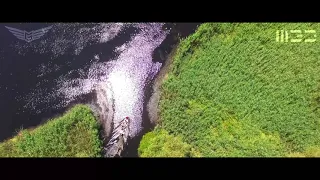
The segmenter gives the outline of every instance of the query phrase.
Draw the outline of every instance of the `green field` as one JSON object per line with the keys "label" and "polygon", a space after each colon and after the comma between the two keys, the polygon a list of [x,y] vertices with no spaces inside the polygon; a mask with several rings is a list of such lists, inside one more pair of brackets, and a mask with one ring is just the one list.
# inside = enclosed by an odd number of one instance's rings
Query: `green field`
{"label": "green field", "polygon": [[[284,43],[276,42],[276,30],[320,30],[320,23],[207,23],[200,26],[196,32],[185,39],[181,41],[173,60],[172,68],[162,84],[160,106],[160,123],[156,131],[148,133],[141,142],[139,150],[140,156],[149,157],[159,154],[167,157],[173,150],[164,146],[153,148],[155,142],[165,141],[170,138],[179,137],[182,142],[204,157],[253,157],[320,156],[320,41],[311,43],[303,42],[288,42]],[[184,157],[188,157],[191,153],[185,153],[185,148],[180,148]],[[305,34],[304,38],[312,38]],[[163,132],[167,132],[167,136],[163,136]],[[174,152],[180,156],[182,153]]]}
{"label": "green field", "polygon": [[0,143],[0,157],[101,157],[102,143],[99,137],[99,126],[90,108],[84,105],[76,105],[62,116],[51,120],[44,124],[32,130],[22,130],[17,136],[2,143]]}

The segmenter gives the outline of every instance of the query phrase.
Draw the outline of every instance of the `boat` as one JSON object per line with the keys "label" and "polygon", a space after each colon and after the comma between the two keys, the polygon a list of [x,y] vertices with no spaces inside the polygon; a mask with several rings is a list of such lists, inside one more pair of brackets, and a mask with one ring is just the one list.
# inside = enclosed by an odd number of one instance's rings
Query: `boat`
{"label": "boat", "polygon": [[105,155],[107,157],[121,157],[121,155],[123,151],[125,146],[127,145],[129,136],[129,130],[130,118],[128,117],[126,117],[123,119],[114,127],[111,138],[110,139],[105,148],[104,148],[106,152]]}

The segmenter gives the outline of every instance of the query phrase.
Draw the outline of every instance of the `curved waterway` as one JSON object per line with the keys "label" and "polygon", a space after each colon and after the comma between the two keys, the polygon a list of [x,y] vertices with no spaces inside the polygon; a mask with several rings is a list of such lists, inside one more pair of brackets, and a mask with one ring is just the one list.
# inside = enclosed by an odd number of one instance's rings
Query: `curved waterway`
{"label": "curved waterway", "polygon": [[[136,156],[136,147],[141,136],[148,125],[149,118],[146,112],[145,104],[149,99],[151,93],[150,89],[153,81],[163,64],[172,47],[177,41],[177,35],[185,36],[193,32],[198,24],[130,23],[63,23],[55,24],[33,23],[13,23],[9,24],[0,24],[0,82],[0,111],[1,115],[0,126],[0,142],[15,135],[18,129],[34,127],[64,112],[75,103],[84,103],[89,104],[97,115],[104,128],[104,136],[108,137],[112,130],[112,125],[119,123],[125,117],[130,117],[129,132],[130,137],[134,137],[132,148],[127,148],[126,156]],[[10,27],[29,32],[43,28],[51,27],[44,35],[32,41],[28,42],[17,38],[5,27]]]}

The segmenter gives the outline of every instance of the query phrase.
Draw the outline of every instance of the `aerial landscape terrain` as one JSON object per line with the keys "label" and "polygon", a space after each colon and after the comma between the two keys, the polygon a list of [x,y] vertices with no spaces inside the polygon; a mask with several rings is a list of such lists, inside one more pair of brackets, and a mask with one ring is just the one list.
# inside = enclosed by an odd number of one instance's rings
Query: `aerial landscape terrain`
{"label": "aerial landscape terrain", "polygon": [[[0,127],[0,157],[139,157],[143,158],[166,157],[320,157],[320,44],[317,38],[317,33],[320,29],[320,23],[213,23],[122,23],[88,24],[75,23],[45,24],[1,24],[0,36],[7,39],[0,44],[0,112],[2,116]],[[28,32],[47,27],[46,33],[31,40],[15,37],[17,32],[24,28]]]}

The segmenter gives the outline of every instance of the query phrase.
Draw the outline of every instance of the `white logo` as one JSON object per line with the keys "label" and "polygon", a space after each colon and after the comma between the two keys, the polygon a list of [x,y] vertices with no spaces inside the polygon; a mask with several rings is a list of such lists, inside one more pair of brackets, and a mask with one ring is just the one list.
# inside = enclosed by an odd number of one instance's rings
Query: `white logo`
{"label": "white logo", "polygon": [[35,30],[30,32],[24,31],[26,30],[21,30],[14,28],[5,26],[14,36],[21,40],[23,40],[27,42],[31,42],[31,41],[39,39],[41,37],[53,27],[51,26],[37,30]]}
{"label": "white logo", "polygon": [[[310,42],[315,42],[316,40],[317,35],[315,30],[304,30],[304,34],[302,30],[289,30],[291,31],[283,30],[277,30],[276,33],[276,42]],[[313,38],[311,40],[310,36],[307,40],[306,37],[307,36],[308,38],[308,34],[313,34]],[[304,41],[303,40],[304,38]]]}

